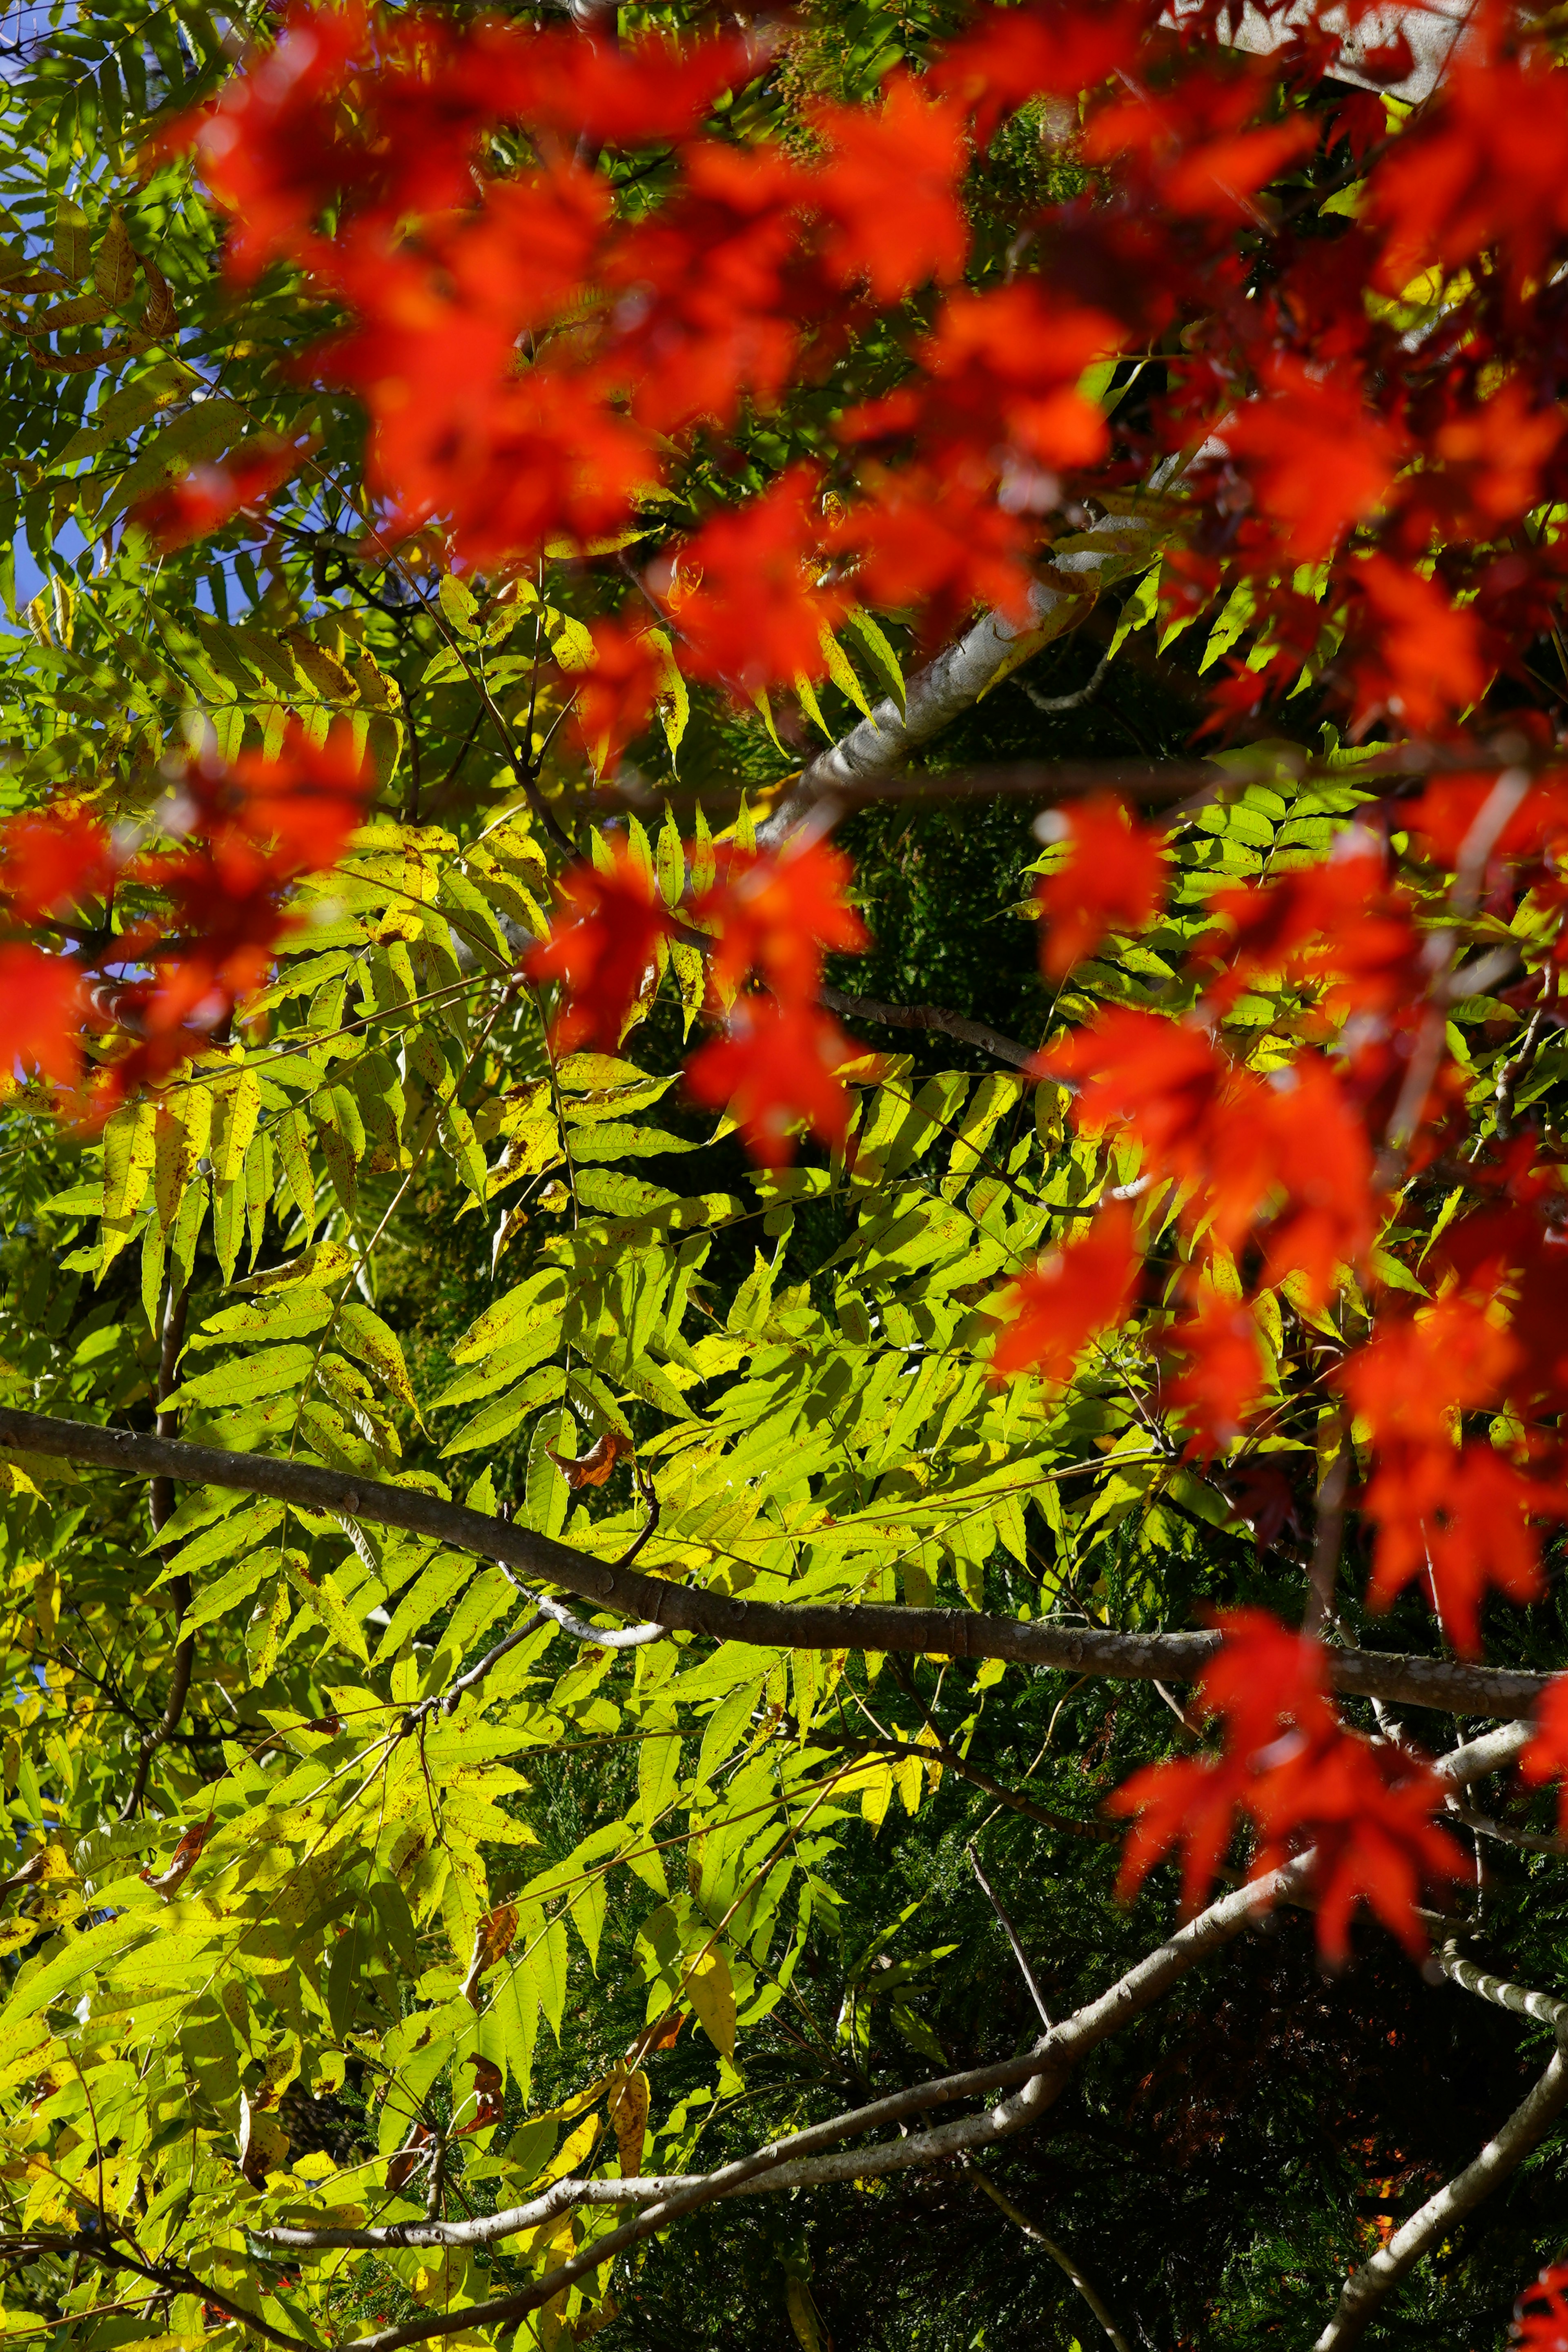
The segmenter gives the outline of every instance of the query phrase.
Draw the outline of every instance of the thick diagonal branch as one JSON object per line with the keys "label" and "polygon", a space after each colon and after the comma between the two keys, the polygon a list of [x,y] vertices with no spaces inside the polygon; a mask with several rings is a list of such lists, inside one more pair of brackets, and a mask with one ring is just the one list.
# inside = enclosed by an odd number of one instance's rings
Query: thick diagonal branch
{"label": "thick diagonal branch", "polygon": [[[1232,1890],[1136,1964],[1105,1992],[1046,2034],[1023,2056],[922,2083],[773,2143],[706,2176],[563,2180],[527,2205],[456,2223],[429,2221],[367,2228],[280,2228],[258,2233],[274,2245],[298,2251],[494,2244],[581,2204],[644,2206],[642,2213],[519,2294],[455,2315],[426,2316],[358,2340],[353,2352],[386,2352],[469,2326],[503,2325],[527,2315],[556,2294],[692,2210],[731,2198],[878,2177],[968,2154],[1023,2129],[1048,2108],[1083,2057],[1148,2009],[1197,1964],[1236,1937],[1269,1903],[1298,1897],[1309,1888],[1314,1858],[1310,1852],[1247,1885]],[[1435,1768],[1448,1786],[1461,1787],[1511,1760],[1526,1737],[1523,1727],[1510,1726],[1451,1750]],[[930,2110],[1016,2084],[1023,2090],[980,2114],[860,2148],[824,2154],[839,2141],[929,2116]]]}
{"label": "thick diagonal branch", "polygon": [[[649,1625],[769,1648],[851,1649],[976,1658],[995,1657],[1121,1680],[1194,1680],[1215,1652],[1222,1637],[1213,1632],[1131,1634],[1046,1620],[1027,1622],[964,1610],[924,1610],[881,1604],[777,1604],[733,1598],[605,1562],[546,1537],[419,1491],[311,1465],[193,1444],[0,1407],[0,1452],[68,1459],[138,1477],[161,1474],[185,1483],[238,1489],[431,1537]],[[1361,1650],[1328,1652],[1329,1678],[1339,1692],[1437,1711],[1519,1719],[1530,1716],[1550,1679],[1546,1675]]]}
{"label": "thick diagonal branch", "polygon": [[897,774],[915,750],[934,739],[982,698],[1002,675],[1083,621],[1100,589],[1148,564],[1156,517],[1151,514],[1105,517],[1096,525],[1092,543],[1065,551],[1054,560],[1051,578],[1032,584],[1027,617],[1016,622],[995,611],[988,612],[908,681],[903,709],[889,698],[811,762],[759,834],[774,845],[813,815],[821,818],[833,804],[850,805],[865,787]]}
{"label": "thick diagonal branch", "polygon": [[1375,2311],[1398,2282],[1427,2251],[1442,2241],[1516,2169],[1568,2104],[1568,2060],[1562,2046],[1564,2028],[1559,2024],[1559,2046],[1532,2090],[1469,2166],[1431,2197],[1347,2283],[1333,2315],[1317,2340],[1312,2352],[1339,2352],[1359,2341]]}

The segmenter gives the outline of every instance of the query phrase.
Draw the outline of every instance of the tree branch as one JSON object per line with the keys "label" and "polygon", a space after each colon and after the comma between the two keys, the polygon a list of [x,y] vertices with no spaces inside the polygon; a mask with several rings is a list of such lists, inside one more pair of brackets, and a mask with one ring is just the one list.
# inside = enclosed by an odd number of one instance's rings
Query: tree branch
{"label": "tree branch", "polygon": [[1090,2309],[1117,2352],[1131,2352],[1131,2347],[1117,2326],[1106,2303],[1074,2257],[1038,2226],[991,2179],[973,2158],[964,2158],[964,2169],[984,2193],[1028,2239],[1040,2245],[1063,2271]]}
{"label": "tree branch", "polygon": [[[562,2180],[528,2205],[455,2223],[428,2221],[360,2229],[281,2227],[255,2233],[267,2242],[293,2251],[493,2244],[579,2204],[644,2205],[644,2212],[518,2294],[447,2316],[432,2316],[356,2340],[351,2352],[384,2352],[469,2326],[501,2324],[525,2316],[566,2286],[694,2209],[737,2195],[766,2193],[883,2175],[966,2153],[1021,2130],[1051,2105],[1081,2059],[1152,2005],[1195,1966],[1237,1936],[1270,1904],[1302,1895],[1310,1884],[1315,1855],[1310,1852],[1247,1885],[1229,1891],[1130,1969],[1103,1994],[1041,2037],[1027,2053],[908,2087],[771,2144],[707,2176]],[[1020,2084],[1023,2090],[981,2115],[884,2142],[868,2149],[819,2154],[846,2138],[924,2116],[931,2108]],[[1450,1786],[1462,1786],[1510,1760],[1529,1736],[1525,1727],[1511,1725],[1450,1750],[1434,1768]]]}
{"label": "tree branch", "polygon": [[[1122,1680],[1194,1680],[1214,1655],[1222,1639],[1216,1632],[1131,1634],[1039,1619],[1026,1622],[966,1610],[926,1610],[880,1604],[777,1604],[733,1598],[609,1564],[545,1537],[415,1489],[285,1459],[228,1451],[0,1408],[0,1452],[68,1459],[136,1476],[161,1474],[188,1484],[230,1487],[425,1535],[563,1589],[608,1610],[674,1631],[773,1648],[855,1649],[968,1657],[998,1657]],[[1547,1675],[1374,1652],[1330,1649],[1329,1679],[1338,1691],[1442,1712],[1512,1718],[1528,1717],[1551,1678]]]}
{"label": "tree branch", "polygon": [[1034,1050],[979,1022],[941,1007],[899,1005],[848,993],[825,984],[817,992],[825,1008],[843,1018],[924,1033],[943,1033],[1016,1068],[1027,1070],[1034,1058]]}
{"label": "tree branch", "polygon": [[831,823],[832,814],[900,769],[912,751],[931,740],[981,698],[1001,676],[1080,623],[1102,586],[1146,565],[1152,551],[1155,515],[1105,516],[1093,528],[1100,545],[1067,550],[1051,565],[1052,577],[1031,585],[1029,617],[1020,625],[992,610],[908,680],[903,710],[889,698],[808,765],[758,836],[774,846],[810,816]]}
{"label": "tree branch", "polygon": [[1315,2342],[1312,2352],[1341,2352],[1360,2339],[1377,2307],[1426,2252],[1444,2239],[1517,2168],[1568,2103],[1568,2059],[1563,2046],[1564,2026],[1559,2025],[1560,2042],[1542,2075],[1524,2100],[1469,2166],[1431,2197],[1347,2283],[1331,2319]]}

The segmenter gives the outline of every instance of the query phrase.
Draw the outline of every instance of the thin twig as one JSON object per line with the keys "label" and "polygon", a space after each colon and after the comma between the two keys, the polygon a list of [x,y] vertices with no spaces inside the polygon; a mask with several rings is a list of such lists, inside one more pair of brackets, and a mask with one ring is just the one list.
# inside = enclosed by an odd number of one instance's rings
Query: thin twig
{"label": "thin twig", "polygon": [[1128,2340],[1121,2333],[1097,2287],[1083,2271],[1077,2259],[1036,2223],[989,2177],[973,2157],[965,2155],[963,2167],[990,2200],[1032,2242],[1038,2244],[1062,2270],[1090,2309],[1117,2352],[1132,2352]]}
{"label": "thin twig", "polygon": [[1011,1919],[984,1874],[973,1843],[965,1848],[972,1871],[1005,1933],[1041,2022],[1047,2032],[1051,2031],[1052,2022],[1035,1973]]}

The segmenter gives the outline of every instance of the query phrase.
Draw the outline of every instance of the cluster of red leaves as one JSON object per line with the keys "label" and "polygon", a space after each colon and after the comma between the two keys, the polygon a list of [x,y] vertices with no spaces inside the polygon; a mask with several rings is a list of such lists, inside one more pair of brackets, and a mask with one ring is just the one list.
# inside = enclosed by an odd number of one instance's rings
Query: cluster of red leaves
{"label": "cluster of red leaves", "polygon": [[[70,1088],[81,1079],[89,1040],[96,1040],[101,1063],[83,1106],[101,1111],[142,1083],[167,1076],[226,1027],[242,996],[258,984],[292,922],[284,905],[289,885],[302,874],[331,866],[363,814],[374,777],[346,723],[318,742],[291,722],[275,755],[245,752],[230,766],[199,756],[181,774],[173,821],[179,832],[169,846],[137,846],[110,835],[89,812],[68,803],[11,820],[0,831],[0,1025],[13,1063]],[[115,929],[107,917],[115,897],[135,910]]]}
{"label": "cluster of red leaves", "polygon": [[1134,1819],[1124,1853],[1118,1891],[1130,1898],[1159,1859],[1179,1843],[1183,1853],[1183,1904],[1187,1916],[1202,1907],[1242,1815],[1257,1832],[1249,1875],[1256,1880],[1310,1849],[1320,1952],[1331,1966],[1344,1963],[1352,1910],[1363,1901],[1414,1955],[1426,1948],[1415,1905],[1424,1882],[1461,1879],[1469,1874],[1462,1851],[1432,1817],[1443,1792],[1430,1769],[1401,1748],[1371,1743],[1345,1728],[1331,1703],[1321,1644],[1292,1633],[1267,1612],[1248,1609],[1222,1618],[1223,1645],[1198,1685],[1201,1707],[1225,1723],[1223,1755],[1181,1758],[1145,1768],[1112,1794],[1108,1808]]}
{"label": "cluster of red leaves", "polygon": [[1535,2282],[1521,2294],[1516,2306],[1511,2339],[1518,2352],[1568,2352],[1568,2263],[1560,2263],[1543,2269]]}
{"label": "cluster of red leaves", "polygon": [[[847,1135],[850,1100],[836,1071],[854,1055],[849,1042],[816,1000],[826,952],[859,952],[866,932],[845,894],[852,875],[847,858],[825,841],[797,845],[777,856],[725,845],[709,886],[688,893],[693,931],[664,902],[649,866],[624,841],[601,845],[602,864],[569,866],[557,887],[557,910],[549,937],[525,954],[522,969],[531,982],[561,983],[561,999],[552,1024],[552,1050],[613,1049],[658,969],[661,953],[677,936],[708,949],[712,1008],[723,1013],[726,1031],[700,1048],[686,1066],[688,1089],[699,1103],[729,1107],[755,1158],[773,1165],[792,1157],[798,1125],[837,1147]],[[763,987],[738,994],[753,976]]]}
{"label": "cluster of red leaves", "polygon": [[[841,418],[839,442],[859,466],[858,496],[826,527],[810,476],[697,531],[688,552],[694,668],[745,689],[820,673],[826,562],[857,566],[861,592],[948,625],[978,596],[1021,613],[1046,518],[1109,457],[1106,419],[1079,387],[1087,362],[1180,338],[1142,456],[1198,448],[1184,571],[1194,598],[1212,593],[1220,558],[1268,582],[1277,659],[1220,675],[1219,711],[1255,709],[1312,647],[1325,607],[1342,614],[1345,649],[1332,676],[1363,726],[1380,715],[1417,732],[1451,726],[1561,583],[1562,551],[1521,540],[1520,519],[1568,481],[1549,372],[1561,302],[1553,269],[1567,226],[1557,167],[1568,133],[1568,82],[1503,0],[1479,10],[1440,89],[1396,139],[1373,100],[1320,103],[1340,36],[1298,11],[1294,40],[1268,58],[1237,58],[1218,0],[1200,0],[1173,26],[1156,0],[979,9],[922,76],[896,72],[871,105],[816,107],[812,156],[728,145],[700,129],[712,100],[761,68],[767,47],[732,38],[609,46],[578,32],[376,12],[351,5],[290,12],[273,46],[161,143],[192,149],[231,222],[226,266],[239,280],[286,258],[350,310],[353,324],[318,356],[321,376],[357,391],[371,418],[370,478],[400,529],[437,518],[469,561],[526,554],[547,537],[587,541],[624,524],[668,462],[668,436],[719,427],[829,362],[874,311],[931,289],[902,383]],[[1104,177],[1100,193],[1043,210],[1012,282],[977,293],[960,285],[971,246],[962,182],[1003,119],[1026,101],[1076,102],[1086,92],[1082,155]],[[1309,236],[1263,192],[1342,140],[1366,175],[1358,217]],[[669,194],[653,208],[623,217],[581,153],[658,147],[668,153]],[[239,479],[183,487],[148,522],[173,539],[258,495]],[[1447,273],[1442,331],[1412,331],[1405,289],[1428,270]],[[486,175],[493,134],[521,127],[535,162],[504,179]],[[727,589],[736,565],[768,582],[760,615],[743,623]],[[1322,596],[1279,584],[1296,564],[1328,566]]]}

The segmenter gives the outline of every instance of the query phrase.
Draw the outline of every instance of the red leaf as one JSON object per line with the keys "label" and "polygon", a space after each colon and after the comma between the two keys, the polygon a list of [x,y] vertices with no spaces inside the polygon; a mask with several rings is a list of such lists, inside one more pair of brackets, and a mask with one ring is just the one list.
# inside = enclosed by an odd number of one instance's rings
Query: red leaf
{"label": "red leaf", "polygon": [[0,943],[0,1039],[4,1040],[0,1088],[6,1085],[16,1065],[30,1066],[63,1085],[75,1080],[80,1065],[79,1033],[82,1009],[81,979],[74,964],[61,957],[49,956],[25,942]]}
{"label": "red leaf", "polygon": [[1120,68],[1131,66],[1146,19],[1137,5],[1072,5],[1072,0],[1029,0],[1029,5],[981,10],[973,30],[949,47],[927,77],[932,87],[963,101],[973,112],[978,144],[987,145],[999,120],[1039,94],[1074,100]]}
{"label": "red leaf", "polygon": [[349,721],[337,721],[321,742],[313,741],[298,721],[289,720],[276,752],[243,751],[227,769],[197,762],[187,779],[200,803],[202,826],[211,839],[228,827],[264,851],[272,872],[280,878],[329,866],[339,857],[353,830],[363,822],[375,781],[372,766]]}
{"label": "red leaf", "polygon": [[0,893],[8,898],[16,916],[26,923],[60,915],[102,896],[113,878],[115,864],[110,841],[96,820],[68,803],[36,814],[20,814],[0,827]]}
{"label": "red leaf", "polygon": [[1536,2281],[1522,2293],[1516,2305],[1510,2338],[1516,2352],[1568,2352],[1568,2263],[1562,2263],[1543,2268]]}
{"label": "red leaf", "polygon": [[700,142],[685,150],[686,193],[622,233],[601,272],[607,287],[621,298],[611,319],[615,342],[606,370],[629,377],[636,416],[657,432],[672,433],[702,417],[731,424],[744,391],[763,408],[777,402],[800,342],[796,320],[807,309],[799,264],[788,284],[785,276],[797,251],[804,173],[778,152]]}
{"label": "red leaf", "polygon": [[1225,1643],[1199,1683],[1201,1703],[1226,1718],[1226,1751],[1218,1759],[1184,1758],[1145,1769],[1112,1795],[1107,1810],[1137,1817],[1125,1852],[1119,1893],[1129,1896],[1163,1853],[1179,1842],[1184,1846],[1183,1906],[1189,1916],[1206,1897],[1239,1811],[1251,1815],[1261,1840],[1249,1874],[1263,1876],[1295,1853],[1313,1849],[1319,1949],[1331,1966],[1346,1958],[1351,1914],[1364,1900],[1414,1956],[1425,1948],[1414,1906],[1424,1881],[1468,1876],[1468,1865],[1458,1845],[1431,1818],[1442,1801],[1442,1786],[1427,1767],[1401,1750],[1376,1746],[1343,1729],[1328,1700],[1321,1645],[1290,1633],[1265,1612],[1248,1610],[1222,1618]]}
{"label": "red leaf", "polygon": [[665,673],[659,651],[647,635],[617,621],[601,621],[593,627],[595,659],[590,670],[572,673],[566,681],[574,695],[572,722],[595,768],[601,773],[615,767],[627,743],[643,731],[651,715]]}
{"label": "red leaf", "polygon": [[835,1073],[855,1052],[837,1024],[817,1007],[798,1002],[782,1003],[769,995],[748,994],[738,998],[728,1017],[728,1034],[703,1045],[686,1064],[687,1088],[700,1104],[730,1108],[753,1157],[767,1166],[789,1162],[795,1151],[795,1127],[802,1121],[822,1140],[839,1148],[847,1139],[851,1099]]}
{"label": "red leaf", "polygon": [[1539,502],[1543,465],[1563,437],[1565,421],[1559,408],[1532,408],[1523,385],[1510,378],[1486,403],[1453,415],[1436,431],[1431,445],[1469,520],[1473,517],[1476,536],[1486,536],[1500,526],[1514,523]]}
{"label": "red leaf", "polygon": [[1374,169],[1369,191],[1369,216],[1384,238],[1378,278],[1385,291],[1395,295],[1433,261],[1455,269],[1493,245],[1500,248],[1503,273],[1515,288],[1542,268],[1568,219],[1562,157],[1568,149],[1568,89],[1544,47],[1522,58],[1498,55],[1497,35],[1504,12],[1478,13],[1477,37],[1460,47],[1410,136],[1398,139]]}
{"label": "red leaf", "polygon": [[1520,1776],[1528,1785],[1540,1786],[1555,1780],[1559,1784],[1558,1798],[1559,1829],[1568,1834],[1568,1674],[1552,1678],[1535,1706],[1532,1738],[1519,1760]]}
{"label": "red leaf", "polygon": [[169,553],[215,531],[240,512],[251,515],[299,468],[307,452],[266,438],[242,446],[219,463],[199,464],[174,483],[133,503],[127,511],[126,523],[144,530],[161,553]]}
{"label": "red leaf", "polygon": [[1210,1294],[1198,1313],[1173,1327],[1165,1336],[1164,1346],[1188,1360],[1188,1369],[1163,1385],[1162,1402],[1184,1415],[1194,1433],[1190,1451],[1208,1456],[1239,1434],[1265,1386],[1265,1365],[1255,1317],[1243,1303]]}
{"label": "red leaf", "polygon": [[1189,1225],[1206,1221],[1216,1239],[1235,1253],[1260,1216],[1269,1216],[1263,1242],[1271,1282],[1299,1268],[1315,1299],[1328,1295],[1338,1263],[1362,1255],[1375,1232],[1372,1157],[1364,1126],[1352,1111],[1338,1076],[1321,1058],[1309,1054],[1263,1078],[1230,1064],[1198,1028],[1133,1010],[1115,1009],[1045,1051],[1035,1066],[1039,1074],[1079,1084],[1074,1122],[1088,1135],[1122,1128],[1139,1143],[1153,1172],[1203,1188],[1182,1213]]}
{"label": "red leaf", "polygon": [[1013,1318],[997,1341],[992,1362],[993,1374],[1001,1377],[1025,1370],[1036,1370],[1053,1380],[1066,1381],[1080,1353],[1096,1335],[1123,1320],[1135,1294],[1141,1265],[1131,1209],[1118,1203],[1102,1209],[1083,1235],[1042,1258],[1003,1295]]}
{"label": "red leaf", "polygon": [[[1104,454],[1110,433],[1102,410],[1076,388],[1089,363],[1121,348],[1125,331],[1107,312],[1055,300],[1036,278],[979,293],[956,291],[946,299],[937,315],[935,331],[917,348],[924,379],[848,412],[838,425],[839,438],[854,443],[913,436],[925,460],[1001,479],[1003,503],[1013,511],[1042,511],[1058,502],[1060,488],[1051,469],[1085,466]],[[1022,495],[1026,480],[1038,477],[1031,496]]]}
{"label": "red leaf", "polygon": [[1112,1127],[1128,1127],[1156,1163],[1176,1174],[1201,1173],[1207,1163],[1210,1119],[1230,1066],[1201,1029],[1140,1011],[1116,1007],[1046,1050],[1037,1058],[1037,1074],[1078,1086],[1074,1124],[1091,1136]]}
{"label": "red leaf", "polygon": [[658,941],[669,936],[672,927],[651,877],[624,840],[611,843],[609,872],[579,863],[567,868],[556,884],[557,911],[549,937],[525,953],[521,966],[531,982],[557,980],[563,983],[564,1002],[552,1026],[552,1050],[565,1054],[584,1045],[595,1050],[613,1051],[653,969]]}
{"label": "red leaf", "polygon": [[756,56],[745,41],[731,34],[687,43],[652,36],[617,47],[588,38],[574,27],[519,36],[515,28],[479,27],[489,47],[476,50],[470,79],[496,116],[516,115],[531,127],[620,148],[681,139],[692,131],[716,98],[755,71]]}
{"label": "red leaf", "polygon": [[1378,1530],[1369,1600],[1385,1609],[1405,1585],[1428,1572],[1446,1630],[1456,1647],[1467,1655],[1479,1654],[1479,1608],[1489,1584],[1524,1602],[1540,1592],[1539,1541],[1530,1524],[1532,1516],[1562,1517],[1568,1506],[1556,1488],[1531,1479],[1483,1440],[1457,1444],[1451,1431],[1456,1415],[1499,1402],[1521,1357],[1516,1339],[1475,1298],[1456,1295],[1413,1317],[1382,1321],[1372,1343],[1346,1360],[1338,1381],[1376,1443],[1376,1465],[1363,1504]]}
{"label": "red leaf", "polygon": [[874,113],[860,106],[819,107],[811,113],[812,125],[829,148],[828,161],[811,177],[807,201],[832,225],[823,250],[827,268],[843,286],[865,278],[874,299],[886,304],[932,277],[942,282],[960,277],[968,253],[968,229],[956,191],[969,163],[962,115],[948,100],[931,103],[914,77],[900,71],[889,79],[881,109]]}
{"label": "red leaf", "polygon": [[683,668],[703,680],[734,682],[749,694],[804,675],[814,679],[826,673],[820,637],[842,617],[848,599],[841,588],[820,586],[822,535],[817,485],[810,468],[795,466],[779,478],[764,493],[731,512],[717,515],[686,543],[669,582],[683,642]]}
{"label": "red leaf", "polygon": [[922,614],[921,636],[928,644],[963,623],[977,603],[995,606],[1017,625],[1026,622],[1030,612],[1032,534],[1016,513],[1003,508],[994,488],[995,470],[989,461],[979,470],[961,468],[943,476],[913,466],[900,472],[868,467],[865,478],[872,494],[851,509],[835,529],[835,542],[858,561],[856,585],[864,602],[895,611],[912,606]]}
{"label": "red leaf", "polygon": [[[1495,791],[1497,776],[1452,776],[1430,781],[1417,798],[1400,804],[1400,820],[1420,837],[1432,859],[1451,869],[1457,866],[1467,838]],[[1493,855],[1499,860],[1538,855],[1568,834],[1568,777],[1560,772],[1538,777],[1511,813],[1497,836]]]}
{"label": "red leaf", "polygon": [[727,999],[754,971],[782,998],[806,998],[816,993],[825,950],[858,953],[868,943],[861,919],[844,896],[853,872],[849,858],[831,845],[822,841],[776,856],[721,849],[719,878],[694,904],[695,918],[718,934],[710,961],[710,982],[722,1001]]}
{"label": "red leaf", "polygon": [[1384,708],[1415,733],[1429,732],[1478,698],[1488,680],[1474,613],[1455,607],[1438,584],[1376,552],[1359,561],[1354,574],[1366,603],[1359,636],[1365,649],[1354,665],[1358,724],[1366,724]]}
{"label": "red leaf", "polygon": [[1335,1017],[1350,1012],[1388,1013],[1418,995],[1424,982],[1419,967],[1421,943],[1405,895],[1388,890],[1382,847],[1347,835],[1342,854],[1262,885],[1245,885],[1215,894],[1209,907],[1224,926],[1223,933],[1194,950],[1193,965],[1218,967],[1207,1001],[1226,1010],[1257,980],[1289,978],[1326,984],[1325,1007]]}
{"label": "red leaf", "polygon": [[1342,361],[1331,368],[1315,368],[1287,356],[1270,356],[1263,371],[1267,396],[1246,404],[1223,423],[1222,440],[1251,476],[1258,509],[1276,525],[1284,549],[1300,562],[1313,562],[1332,552],[1349,529],[1376,510],[1390,491],[1403,451],[1399,436],[1370,408],[1358,373]]}
{"label": "red leaf", "polygon": [[1067,858],[1036,884],[1040,919],[1040,962],[1047,980],[1059,981],[1112,931],[1138,931],[1152,921],[1164,904],[1168,878],[1159,837],[1129,817],[1123,805],[1114,794],[1100,793],[1050,815],[1051,837],[1068,843]]}

